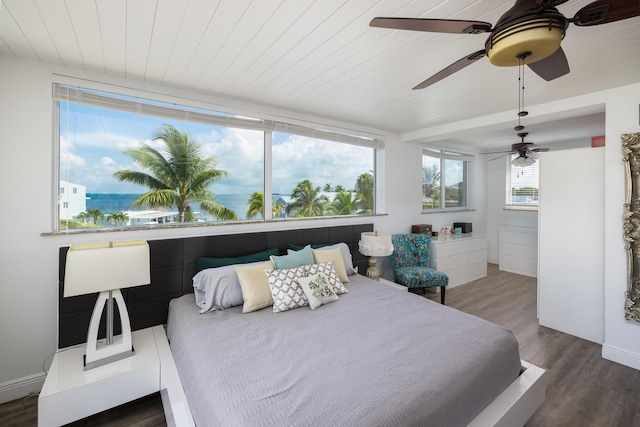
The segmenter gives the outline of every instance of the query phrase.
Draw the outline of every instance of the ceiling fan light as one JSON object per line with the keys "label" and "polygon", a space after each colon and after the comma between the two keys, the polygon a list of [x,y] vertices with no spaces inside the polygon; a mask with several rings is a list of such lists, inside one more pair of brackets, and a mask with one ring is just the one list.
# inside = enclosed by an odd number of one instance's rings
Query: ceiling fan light
{"label": "ceiling fan light", "polygon": [[511,161],[511,164],[514,166],[523,167],[524,158],[523,156],[519,156]]}
{"label": "ceiling fan light", "polygon": [[524,167],[529,166],[535,163],[535,160],[525,155],[520,155],[520,156],[512,160],[511,163],[514,166],[520,167]]}
{"label": "ceiling fan light", "polygon": [[487,56],[492,64],[498,66],[519,66],[521,54],[529,53],[524,60],[525,64],[536,62],[550,56],[560,48],[560,44],[565,32],[565,24],[559,20],[543,19],[528,21],[513,25],[492,34],[487,43]]}

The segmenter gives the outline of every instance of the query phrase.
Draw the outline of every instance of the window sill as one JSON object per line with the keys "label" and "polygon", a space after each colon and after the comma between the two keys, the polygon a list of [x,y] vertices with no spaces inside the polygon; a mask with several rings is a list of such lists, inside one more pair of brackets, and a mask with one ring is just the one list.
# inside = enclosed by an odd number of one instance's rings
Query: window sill
{"label": "window sill", "polygon": [[348,215],[328,216],[276,218],[265,220],[249,220],[227,221],[182,223],[159,224],[135,226],[98,228],[85,228],[44,232],[39,235],[43,236],[52,236],[90,234],[154,230],[159,230],[193,228],[225,226],[249,224],[264,224],[278,222],[305,221],[347,219],[361,219],[389,215],[385,213],[368,215]]}
{"label": "window sill", "polygon": [[467,212],[474,212],[475,210],[476,209],[468,208],[445,208],[443,209],[436,209],[424,210],[420,213],[423,214],[431,214],[446,213]]}
{"label": "window sill", "polygon": [[538,206],[506,206],[502,209],[508,211],[522,211],[537,212],[538,210]]}

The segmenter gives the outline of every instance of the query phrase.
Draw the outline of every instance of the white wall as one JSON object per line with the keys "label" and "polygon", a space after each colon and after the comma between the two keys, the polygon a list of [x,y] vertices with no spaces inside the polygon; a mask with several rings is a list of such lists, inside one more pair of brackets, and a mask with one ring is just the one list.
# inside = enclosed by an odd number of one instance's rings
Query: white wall
{"label": "white wall", "polygon": [[[0,141],[3,163],[0,169],[0,181],[4,185],[0,225],[0,341],[0,402],[22,397],[31,391],[39,391],[44,377],[43,364],[48,364],[56,349],[58,273],[58,248],[72,244],[102,240],[106,237],[89,234],[41,236],[42,232],[50,232],[52,225],[52,192],[56,181],[53,177],[52,122],[51,85],[55,74],[107,84],[113,84],[167,96],[193,99],[212,105],[213,109],[286,121],[297,120],[320,123],[327,127],[385,135],[386,147],[384,154],[384,209],[388,214],[373,217],[281,222],[161,230],[117,232],[108,235],[110,239],[154,239],[333,225],[373,222],[378,230],[389,233],[409,232],[411,224],[427,222],[439,226],[458,221],[472,222],[481,231],[484,225],[484,195],[481,187],[478,192],[479,210],[449,217],[441,214],[428,218],[421,214],[421,146],[401,143],[398,135],[386,132],[293,113],[144,84],[0,55]],[[484,182],[480,176],[476,180]]]}
{"label": "white wall", "polygon": [[538,302],[540,324],[602,345],[604,337],[604,228],[593,224],[604,224],[604,148],[582,148],[580,149],[552,151],[541,154],[540,205],[539,213]]}
{"label": "white wall", "polygon": [[604,299],[605,321],[605,332],[603,350],[603,357],[640,370],[640,323],[625,320],[623,311],[626,287],[626,253],[622,236],[622,218],[624,198],[624,165],[622,161],[620,135],[640,132],[639,106],[640,102],[640,84],[608,91],[606,99],[605,193],[605,219],[604,223],[605,237],[605,288]]}

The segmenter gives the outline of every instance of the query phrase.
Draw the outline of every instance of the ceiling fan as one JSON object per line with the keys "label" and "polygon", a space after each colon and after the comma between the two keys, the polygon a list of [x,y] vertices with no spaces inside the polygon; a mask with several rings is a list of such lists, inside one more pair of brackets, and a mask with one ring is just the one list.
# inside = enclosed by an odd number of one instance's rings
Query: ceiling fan
{"label": "ceiling fan", "polygon": [[567,18],[557,10],[556,6],[563,4],[569,0],[516,0],[514,6],[502,15],[494,27],[489,22],[443,19],[376,17],[370,23],[371,27],[443,33],[466,34],[490,33],[484,48],[464,57],[445,68],[412,89],[421,89],[427,87],[460,70],[486,56],[492,64],[499,66],[516,66],[526,64],[538,75],[548,81],[555,79],[569,73],[569,65],[565,54],[560,44],[565,35],[566,30],[571,23],[578,26],[592,26],[640,16],[640,0],[597,0],[580,9],[573,18]]}
{"label": "ceiling fan", "polygon": [[[511,144],[511,151],[494,152],[484,153],[482,154],[500,154],[505,155],[518,154],[518,157],[512,160],[511,165],[523,167],[532,165],[538,157],[538,153],[549,151],[550,148],[540,147],[530,142],[525,142],[524,138],[529,134],[527,132],[518,133],[518,136],[522,139],[520,143]],[[494,160],[504,156],[500,156],[490,160]]]}

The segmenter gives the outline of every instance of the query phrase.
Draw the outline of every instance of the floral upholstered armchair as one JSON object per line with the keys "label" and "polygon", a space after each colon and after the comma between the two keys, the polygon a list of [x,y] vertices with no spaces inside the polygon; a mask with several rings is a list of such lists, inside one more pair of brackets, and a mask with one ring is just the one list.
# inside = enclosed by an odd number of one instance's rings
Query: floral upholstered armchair
{"label": "floral upholstered armchair", "polygon": [[445,290],[448,283],[448,276],[444,273],[436,270],[429,267],[429,257],[430,253],[429,246],[431,240],[431,236],[420,234],[393,234],[392,239],[394,250],[391,258],[394,276],[396,282],[410,288],[422,288],[424,294],[426,287],[440,287],[441,295],[441,303],[445,305]]}

